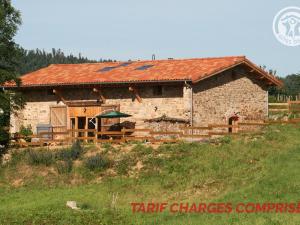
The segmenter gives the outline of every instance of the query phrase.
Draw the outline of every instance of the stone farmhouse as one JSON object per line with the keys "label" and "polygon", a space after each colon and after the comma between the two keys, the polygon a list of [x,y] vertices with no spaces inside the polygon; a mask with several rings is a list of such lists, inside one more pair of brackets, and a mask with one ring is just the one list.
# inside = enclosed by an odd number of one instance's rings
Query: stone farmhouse
{"label": "stone farmhouse", "polygon": [[[98,131],[107,130],[114,124],[119,122],[130,121],[135,123],[135,128],[146,128],[149,121],[157,119],[184,122],[192,126],[204,126],[215,123],[222,124],[233,124],[233,118],[237,118],[241,121],[260,120],[268,117],[268,87],[273,86],[281,86],[281,82],[272,75],[266,72],[243,56],[228,57],[138,61],[77,64],[60,64],[52,65],[25,75],[21,77],[22,84],[18,87],[12,83],[5,85],[5,89],[13,89],[21,91],[25,96],[27,103],[25,108],[16,115],[11,115],[11,133],[18,132],[21,125],[26,126],[30,125],[36,134],[39,124],[51,124],[54,128],[69,129],[97,129]],[[110,110],[117,110],[132,115],[131,117],[118,119],[99,119],[95,116]]]}

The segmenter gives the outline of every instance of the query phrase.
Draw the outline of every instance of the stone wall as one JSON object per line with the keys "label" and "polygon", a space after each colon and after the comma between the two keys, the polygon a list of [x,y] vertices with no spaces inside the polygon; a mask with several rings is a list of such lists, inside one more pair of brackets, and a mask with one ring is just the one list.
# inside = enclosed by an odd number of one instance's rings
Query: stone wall
{"label": "stone wall", "polygon": [[215,123],[222,124],[228,124],[229,117],[238,112],[240,116],[240,121],[251,120],[258,120],[265,119],[268,114],[268,95],[267,88],[264,82],[257,77],[257,75],[252,74],[247,74],[247,72],[241,68],[227,71],[223,73],[204,80],[194,85],[193,86],[193,125],[196,126],[206,125]]}
{"label": "stone wall", "polygon": [[[128,87],[119,87],[103,88],[102,91],[106,99],[105,105],[120,105],[120,111],[132,115],[132,117],[121,119],[121,122],[126,120],[136,122],[136,127],[140,128],[144,127],[144,120],[159,117],[165,114],[167,116],[185,119],[189,119],[190,115],[191,103],[189,99],[191,96],[191,89],[186,88],[181,85],[171,86],[163,86],[162,91],[162,96],[153,96],[153,87],[150,86],[138,87],[139,93],[142,99],[141,103],[137,101],[134,94],[128,90]],[[64,105],[57,96],[53,95],[48,90],[32,89],[32,90],[23,92],[27,101],[26,107],[16,116],[14,115],[11,116],[11,132],[13,133],[18,132],[21,125],[27,126],[30,125],[35,133],[37,124],[50,124],[50,107],[53,106]],[[66,101],[79,100],[96,100],[100,98],[94,91],[93,93],[92,88],[83,88],[79,89],[71,88],[66,88],[60,93]]]}
{"label": "stone wall", "polygon": [[112,89],[104,91],[104,96],[115,96],[112,98],[107,99],[106,104],[120,104],[120,111],[132,115],[132,117],[127,118],[120,120],[122,121],[127,120],[136,122],[136,127],[140,128],[144,127],[144,119],[150,119],[159,117],[165,114],[170,117],[173,117],[185,119],[189,119],[190,115],[190,111],[191,107],[187,102],[192,102],[189,100],[190,96],[189,94],[190,90],[181,86],[164,86],[163,89],[163,97],[157,97],[153,96],[152,89],[151,87],[140,88],[139,91],[142,99],[142,103],[140,103],[136,100],[133,100],[134,96],[132,93],[128,92],[128,88],[120,89],[116,90]]}
{"label": "stone wall", "polygon": [[10,130],[11,133],[19,132],[21,125],[27,126],[31,126],[35,134],[36,132],[36,128],[37,124],[50,124],[50,107],[53,106],[65,105],[61,102],[59,102],[57,97],[52,95],[48,95],[46,90],[32,90],[23,92],[24,96],[26,100],[26,105],[24,109],[16,114],[17,115],[12,114],[10,121],[11,125]]}

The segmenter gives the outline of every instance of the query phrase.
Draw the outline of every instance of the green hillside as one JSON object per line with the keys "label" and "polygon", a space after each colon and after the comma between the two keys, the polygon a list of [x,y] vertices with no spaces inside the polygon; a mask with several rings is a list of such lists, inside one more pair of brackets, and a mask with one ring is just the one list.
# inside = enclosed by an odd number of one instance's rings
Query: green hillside
{"label": "green hillside", "polygon": [[[0,169],[0,224],[147,224],[208,224],[212,225],[227,224],[243,224],[247,225],[260,224],[272,225],[283,224],[300,224],[300,210],[296,213],[214,213],[171,213],[167,211],[160,213],[132,213],[130,202],[137,202],[174,203],[178,202],[189,203],[231,203],[235,205],[239,203],[262,203],[266,202],[277,203],[298,203],[300,199],[300,126],[291,125],[289,126],[274,126],[267,128],[264,135],[257,136],[225,137],[211,142],[199,144],[195,143],[185,143],[156,146],[144,145],[136,143],[112,146],[107,144],[100,147],[86,145],[83,150],[79,146],[75,146],[71,149],[42,149],[15,151],[11,161]],[[65,206],[68,200],[76,201],[82,210],[73,210]]]}

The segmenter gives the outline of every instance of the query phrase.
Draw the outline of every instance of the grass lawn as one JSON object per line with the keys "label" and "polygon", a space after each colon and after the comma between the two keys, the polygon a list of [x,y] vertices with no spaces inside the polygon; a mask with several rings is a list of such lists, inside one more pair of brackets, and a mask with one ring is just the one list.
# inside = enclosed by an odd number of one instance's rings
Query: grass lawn
{"label": "grass lawn", "polygon": [[[265,134],[261,136],[224,137],[212,143],[184,143],[168,145],[163,145],[157,148],[145,145],[134,144],[129,151],[127,146],[104,146],[100,153],[102,157],[108,159],[109,163],[101,169],[91,170],[87,168],[87,158],[97,151],[91,146],[87,147],[80,157],[74,161],[71,172],[57,173],[57,162],[52,162],[46,165],[40,164],[34,165],[28,161],[28,151],[14,154],[10,164],[0,167],[0,224],[119,224],[208,224],[212,225],[227,224],[243,224],[247,225],[260,224],[272,225],[283,224],[300,224],[300,214],[280,213],[260,213],[240,214],[233,212],[229,214],[189,213],[171,213],[167,211],[160,213],[132,213],[130,202],[166,202],[170,204],[178,202],[189,203],[229,202],[233,204],[253,202],[258,203],[270,202],[279,203],[300,203],[300,126],[285,125],[268,127]],[[77,211],[65,207],[67,200],[77,201],[82,210]],[[112,196],[117,196],[114,202]]]}

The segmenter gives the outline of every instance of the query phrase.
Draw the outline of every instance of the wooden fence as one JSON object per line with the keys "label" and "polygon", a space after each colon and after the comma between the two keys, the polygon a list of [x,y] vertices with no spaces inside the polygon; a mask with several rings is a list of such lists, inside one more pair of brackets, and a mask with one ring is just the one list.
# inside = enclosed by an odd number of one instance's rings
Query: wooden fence
{"label": "wooden fence", "polygon": [[[235,135],[251,133],[261,133],[262,131],[257,128],[273,124],[300,124],[300,118],[298,119],[294,119],[287,121],[258,121],[240,122],[234,125],[218,124],[211,124],[207,126],[199,127],[191,127],[185,126],[181,127],[179,131],[156,131],[149,129],[123,129],[120,131],[103,131],[99,132],[93,129],[76,129],[59,132],[41,132],[36,135],[26,136],[32,141],[25,142],[16,140],[15,144],[22,146],[40,146],[58,144],[70,144],[75,141],[78,140],[85,142],[102,143],[121,143],[133,141],[145,141],[153,143],[173,143],[186,140],[187,141],[194,141],[228,135]],[[17,139],[24,138],[26,137],[19,136]]]}
{"label": "wooden fence", "polygon": [[289,101],[285,103],[269,103],[269,112],[272,113],[288,112],[289,113],[300,113],[300,101]]}

